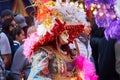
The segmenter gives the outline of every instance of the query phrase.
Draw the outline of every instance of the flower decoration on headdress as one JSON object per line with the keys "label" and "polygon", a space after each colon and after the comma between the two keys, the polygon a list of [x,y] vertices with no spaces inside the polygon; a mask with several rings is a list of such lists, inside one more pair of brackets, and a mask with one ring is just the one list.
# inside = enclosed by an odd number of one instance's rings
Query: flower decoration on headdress
{"label": "flower decoration on headdress", "polygon": [[[65,23],[61,23],[61,21],[57,19],[55,19],[56,23],[54,22],[53,26],[50,27],[52,28],[47,29],[44,24],[42,24],[38,25],[37,32],[33,33],[31,36],[26,39],[25,38],[24,49],[24,54],[27,56],[25,57],[31,58],[29,57],[33,54],[34,50],[38,48],[39,46],[47,44],[47,43],[52,41],[66,29],[65,27]],[[82,25],[81,28],[82,30]]]}
{"label": "flower decoration on headdress", "polygon": [[[37,32],[34,33],[30,37],[26,39],[24,44],[24,53],[26,55],[26,57],[30,58],[32,54],[33,56],[34,52],[37,48],[43,45],[46,45],[47,43],[51,42],[57,38],[65,30],[68,30],[68,33],[69,33],[69,42],[71,42],[74,38],[78,37],[83,32],[84,26],[83,24],[85,24],[86,21],[85,21],[85,18],[86,16],[85,16],[85,12],[84,11],[82,12],[80,8],[77,8],[74,6],[67,7],[67,6],[69,6],[69,5],[66,5],[66,6],[61,6],[61,5],[58,6],[58,5],[53,5],[53,2],[46,2],[46,3],[43,3],[41,4],[41,1],[38,0],[35,0],[39,2],[36,2],[34,1],[35,5],[37,6],[37,11],[36,11],[37,13],[36,13],[37,15],[36,15],[36,18],[38,22],[38,25],[37,25]],[[68,21],[65,19],[66,17],[71,16],[71,17],[69,17],[70,21]],[[69,14],[63,13],[62,11],[66,11],[67,10],[67,13],[69,13]],[[61,11],[61,9],[65,9],[65,10],[63,10]],[[58,4],[58,2],[55,3]],[[75,8],[72,8],[72,7],[75,7]],[[70,8],[72,9],[71,11]],[[68,8],[66,9],[66,7]],[[67,9],[69,9],[68,11]],[[62,7],[62,8],[59,8]],[[71,13],[74,12],[74,13]],[[38,3],[40,3],[38,4]],[[61,4],[59,3],[59,4]],[[75,10],[75,9],[77,9]],[[81,16],[79,17],[79,16]],[[71,18],[73,18],[71,19]],[[72,20],[72,19],[74,19]],[[79,23],[79,22],[81,22]],[[67,3],[66,3],[67,4]],[[80,9],[80,10],[79,10]],[[72,11],[73,10],[73,11]],[[80,14],[79,14],[80,13]],[[82,20],[83,19],[83,20]],[[74,24],[73,24],[74,23]]]}

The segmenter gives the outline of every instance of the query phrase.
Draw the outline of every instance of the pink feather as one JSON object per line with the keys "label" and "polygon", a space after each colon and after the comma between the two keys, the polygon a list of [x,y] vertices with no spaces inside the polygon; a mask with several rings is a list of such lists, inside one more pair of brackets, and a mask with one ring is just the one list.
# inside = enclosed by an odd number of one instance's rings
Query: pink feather
{"label": "pink feather", "polygon": [[39,37],[37,33],[32,33],[34,34],[30,34],[32,35],[26,39],[25,40],[23,47],[24,47],[24,52],[23,50],[24,55],[28,58],[30,58],[30,53],[34,52],[32,50],[33,45],[38,41]]}
{"label": "pink feather", "polygon": [[81,70],[84,74],[84,76],[85,80],[98,80],[98,77],[95,72],[95,68],[92,62],[88,60],[84,57],[83,56],[79,56],[74,59],[75,67],[77,69]]}

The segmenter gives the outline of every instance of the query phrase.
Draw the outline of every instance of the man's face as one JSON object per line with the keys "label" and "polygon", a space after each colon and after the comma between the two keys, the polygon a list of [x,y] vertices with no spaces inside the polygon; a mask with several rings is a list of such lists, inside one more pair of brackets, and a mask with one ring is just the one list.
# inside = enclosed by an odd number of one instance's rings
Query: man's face
{"label": "man's face", "polygon": [[84,32],[82,32],[86,35],[89,35],[91,31],[91,26],[89,21],[88,24],[84,29]]}

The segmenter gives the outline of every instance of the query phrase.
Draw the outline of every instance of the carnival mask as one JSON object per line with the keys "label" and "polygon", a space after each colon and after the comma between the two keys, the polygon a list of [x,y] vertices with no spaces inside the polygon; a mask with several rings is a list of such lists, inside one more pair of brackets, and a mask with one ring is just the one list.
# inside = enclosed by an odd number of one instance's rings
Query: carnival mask
{"label": "carnival mask", "polygon": [[69,35],[67,30],[65,30],[65,31],[61,33],[60,38],[61,44],[67,44],[68,43]]}

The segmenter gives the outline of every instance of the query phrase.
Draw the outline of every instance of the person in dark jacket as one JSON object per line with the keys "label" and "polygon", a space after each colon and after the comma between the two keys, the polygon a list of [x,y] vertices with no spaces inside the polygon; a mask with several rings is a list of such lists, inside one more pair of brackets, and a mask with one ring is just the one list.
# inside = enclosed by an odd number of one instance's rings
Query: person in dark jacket
{"label": "person in dark jacket", "polygon": [[98,28],[96,24],[95,23],[95,27],[94,25],[93,28],[91,40],[91,48],[92,46],[93,55],[95,62],[96,67],[98,75],[99,75],[99,80],[120,80],[117,73],[115,69],[115,51],[114,46],[116,41],[115,39],[111,39],[107,40],[104,35],[104,28]]}

